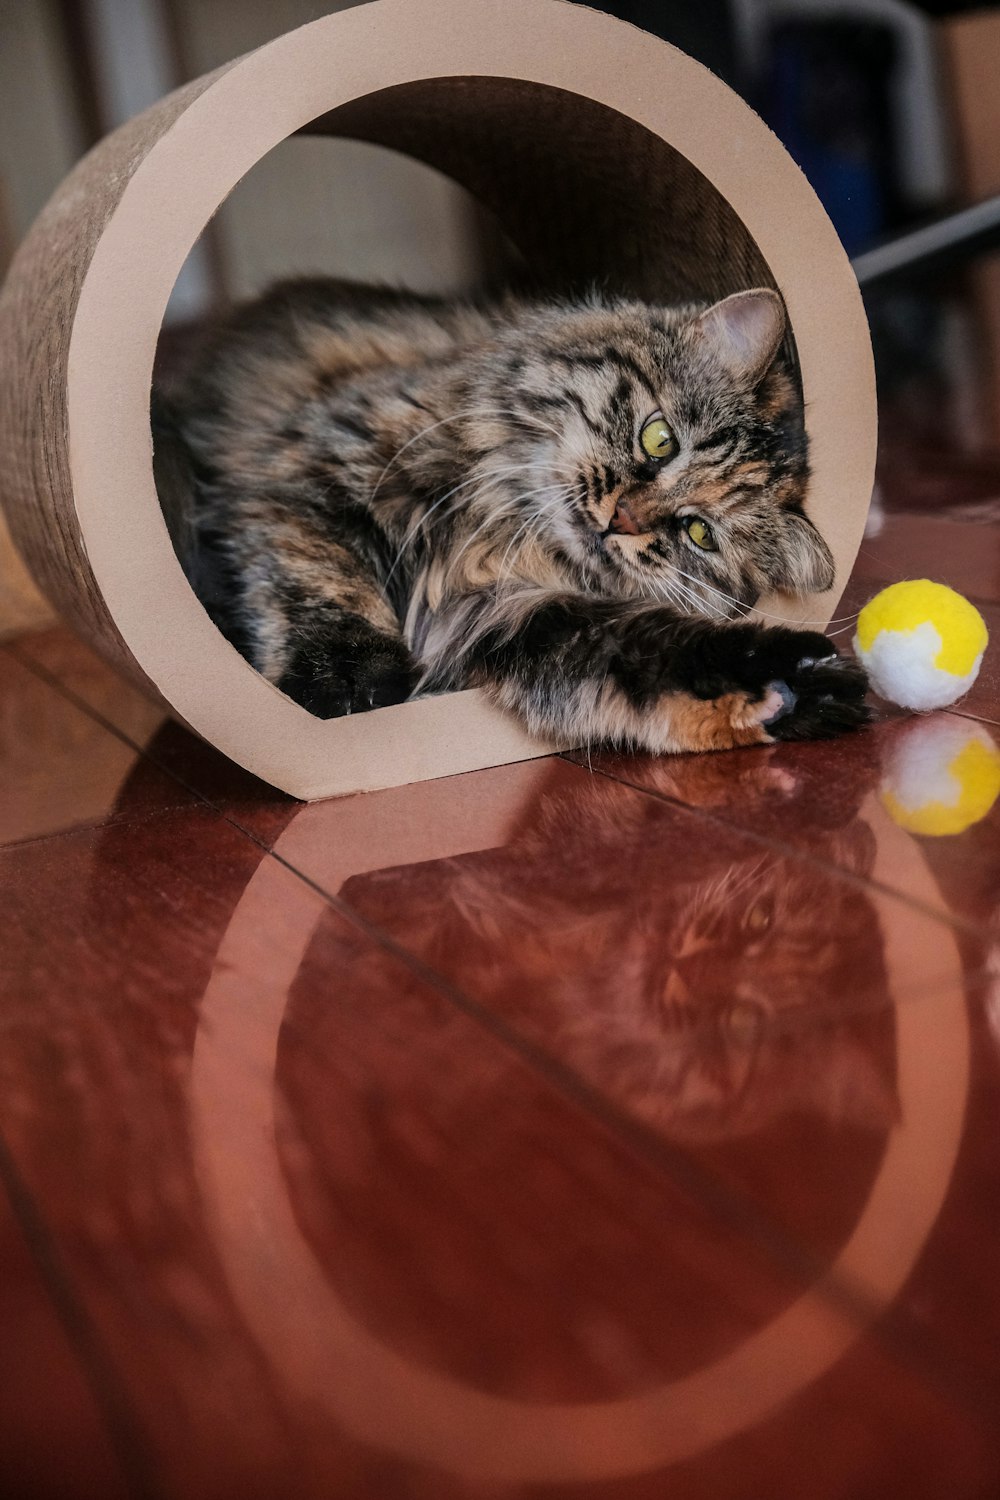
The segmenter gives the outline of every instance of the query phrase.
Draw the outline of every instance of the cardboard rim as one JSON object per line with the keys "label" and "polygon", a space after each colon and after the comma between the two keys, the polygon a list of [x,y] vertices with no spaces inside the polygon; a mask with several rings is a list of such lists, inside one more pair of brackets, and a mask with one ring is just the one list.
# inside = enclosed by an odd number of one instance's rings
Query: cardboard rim
{"label": "cardboard rim", "polygon": [[[102,186],[111,204],[79,286],[65,363],[65,410],[71,496],[55,496],[55,510],[74,510],[89,579],[70,555],[59,580],[64,603],[90,588],[121,663],[132,664],[186,723],[224,753],[273,785],[304,799],[378,788],[541,755],[561,747],[538,742],[476,692],[463,692],[333,721],[318,721],[259,676],[219,634],[190,589],[171,548],[153,485],[148,401],[154,353],[166,303],[184,259],[213,213],[242,176],[280,142],[342,104],[397,85],[455,76],[514,78],[591,99],[642,125],[685,156],[728,200],[758,245],[786,301],[800,357],[814,472],[810,510],[837,558],[837,583],[831,593],[795,607],[775,601],[775,616],[828,622],[860,545],[873,480],[876,424],[871,347],[859,292],[842,246],[812,190],[772,133],[729,88],[684,54],[621,22],[561,0],[479,0],[473,27],[467,0],[377,0],[294,30],[153,107],[137,166],[135,139],[122,132],[118,177],[110,170]],[[23,528],[37,533],[39,520],[22,516]],[[82,600],[77,621],[95,614]]]}

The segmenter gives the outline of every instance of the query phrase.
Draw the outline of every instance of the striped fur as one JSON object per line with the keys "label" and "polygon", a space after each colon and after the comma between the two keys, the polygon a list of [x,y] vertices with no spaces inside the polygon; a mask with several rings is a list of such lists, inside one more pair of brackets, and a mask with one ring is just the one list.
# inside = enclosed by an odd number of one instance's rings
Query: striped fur
{"label": "striped fur", "polygon": [[[153,401],[157,479],[175,544],[194,587],[221,629],[263,674],[314,713],[327,717],[398,701],[412,694],[480,684],[539,733],[667,750],[706,748],[839,731],[863,719],[864,678],[819,635],[749,625],[744,615],[763,593],[821,591],[833,582],[830,552],[805,514],[808,464],[800,398],[782,352],[786,320],[776,293],[748,291],[711,307],[659,307],[597,296],[581,302],[449,303],[317,280],[286,283],[236,313],[205,345],[188,379]],[[657,413],[674,436],[668,457],[648,457],[640,434]],[[711,547],[691,540],[694,520]]]}

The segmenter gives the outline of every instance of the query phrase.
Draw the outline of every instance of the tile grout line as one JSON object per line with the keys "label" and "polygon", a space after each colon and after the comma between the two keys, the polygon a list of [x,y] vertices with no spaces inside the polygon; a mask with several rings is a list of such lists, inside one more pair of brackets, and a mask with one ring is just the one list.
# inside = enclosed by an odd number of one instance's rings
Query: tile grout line
{"label": "tile grout line", "polygon": [[985,941],[996,938],[993,930],[948,911],[940,910],[880,881],[858,875],[781,839],[768,836],[732,820],[720,813],[701,808],[682,799],[646,786],[600,767],[584,766],[570,758],[573,752],[560,752],[560,758],[585,774],[602,777],[646,796],[664,805],[677,808],[705,822],[737,834],[762,848],[778,851],[858,889],[875,891],[915,910],[932,921]]}
{"label": "tile grout line", "polygon": [[609,1134],[625,1143],[637,1157],[673,1182],[692,1201],[738,1231],[781,1272],[806,1291],[815,1291],[831,1306],[878,1339],[891,1355],[940,1393],[973,1411],[993,1413],[994,1404],[992,1390],[977,1376],[962,1370],[917,1327],[910,1325],[907,1337],[888,1337],[876,1328],[882,1313],[865,1286],[829,1276],[830,1268],[751,1198],[717,1178],[681,1148],[671,1146],[628,1113],[623,1111],[602,1091],[395,941],[392,937],[268,847],[245,828],[240,830],[264,852],[322,898],[334,911],[381,948],[391,954],[523,1062],[590,1121],[596,1120]]}
{"label": "tile grout line", "polygon": [[[455,986],[395,940],[389,933],[367,921],[348,904],[306,873],[269,848],[265,842],[169,768],[165,767],[64,685],[43,667],[38,672],[110,732],[172,777],[269,858],[288,871],[354,927],[402,962],[422,979],[481,1024],[508,1048],[519,1054],[547,1078],[553,1067],[570,1087],[576,1102],[592,1095],[613,1120],[627,1125],[630,1134],[639,1132],[645,1142],[648,1134],[628,1116],[621,1116],[603,1095],[503,1021]],[[658,1138],[652,1137],[652,1144],[659,1146]],[[584,1112],[591,1112],[584,1103]]]}
{"label": "tile grout line", "polygon": [[[929,1339],[911,1326],[908,1338],[888,1338],[877,1330],[878,1314],[865,1287],[828,1279],[828,1268],[755,1203],[703,1169],[688,1154],[665,1143],[578,1074],[456,986],[302,870],[298,869],[232,816],[90,706],[44,667],[14,651],[16,658],[139,755],[165,773],[241,835],[317,895],[344,920],[398,960],[520,1060],[590,1121],[596,1120],[609,1134],[625,1143],[645,1164],[664,1174],[692,1200],[738,1230],[781,1271],[806,1290],[822,1285],[821,1295],[855,1323],[871,1330],[892,1356],[917,1373],[927,1384],[972,1410],[992,1411],[992,1396],[979,1379],[956,1368],[953,1360],[927,1347]],[[827,870],[826,864],[706,814],[706,818],[767,847],[773,847]],[[626,787],[689,812],[699,810],[623,780]],[[874,885],[831,865],[828,871],[868,890]],[[581,772],[586,769],[565,755],[558,757]],[[900,900],[906,899],[888,888],[886,894]],[[591,772],[618,781],[604,772]]]}
{"label": "tile grout line", "polygon": [[[747,828],[722,816],[599,768],[585,766],[571,758],[574,752],[554,752],[550,759],[558,760],[578,771],[600,776],[666,806],[673,807],[707,822],[720,826],[761,847],[776,850],[856,888],[868,891],[875,890],[895,901],[905,904],[934,921],[982,940],[990,940],[994,935],[990,928],[969,922],[916,900],[893,887],[855,874],[832,862],[823,860],[794,846]],[[223,810],[195,785],[187,781],[172,768],[135,741],[41,665],[15,651],[10,651],[22,663],[115,737],[201,802],[260,847],[272,852],[254,833]],[[46,838],[64,837],[62,832],[5,846],[11,848]],[[0,650],[10,649],[10,642],[0,644]],[[979,975],[966,975],[969,980],[977,979]],[[147,816],[160,816],[158,811]]]}
{"label": "tile grout line", "polygon": [[984,711],[978,712],[954,705],[946,711],[952,715],[969,721],[988,724],[995,726],[1000,726],[1000,717],[991,717]]}
{"label": "tile grout line", "polygon": [[[863,573],[853,573],[845,586],[844,593],[846,594],[852,583],[858,584],[871,585],[874,591],[870,597],[899,580],[888,572],[883,576],[867,576]],[[980,610],[991,611],[1000,607],[1000,599],[992,598],[982,593],[962,591],[962,596]],[[863,544],[857,556],[865,555],[865,549]],[[866,554],[870,560],[874,556],[870,553]],[[969,522],[970,528],[978,524]]]}
{"label": "tile grout line", "polygon": [[[747,828],[722,816],[639,784],[600,768],[586,767],[571,758],[575,751],[556,752],[550,757],[591,775],[599,775],[668,806],[674,806],[704,821],[715,823],[760,846],[775,849],[857,888],[877,891],[916,910],[935,921],[982,939],[991,939],[994,935],[991,929],[963,919],[955,914],[929,906],[890,886],[855,874],[830,861],[825,861],[790,844]],[[17,650],[15,642],[0,642],[0,651],[6,651],[105,729],[189,792],[258,842],[253,834],[227,815],[202,792],[136,742],[78,695],[49,670]]]}
{"label": "tile grout line", "polygon": [[[124,813],[96,819],[85,819],[69,827],[53,830],[47,833],[30,835],[0,843],[0,859],[8,854],[107,828],[126,827],[153,821],[160,817],[183,809],[184,803],[173,803],[168,806],[152,809],[143,813]],[[186,791],[191,790],[178,781],[179,786]]]}

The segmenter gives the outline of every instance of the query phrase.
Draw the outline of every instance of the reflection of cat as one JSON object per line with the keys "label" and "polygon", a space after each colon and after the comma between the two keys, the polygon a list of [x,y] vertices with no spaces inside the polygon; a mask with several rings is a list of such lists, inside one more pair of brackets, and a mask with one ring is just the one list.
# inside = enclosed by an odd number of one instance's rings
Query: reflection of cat
{"label": "reflection of cat", "polygon": [[[278,1145],[297,1219],[352,1313],[405,1357],[492,1391],[541,1400],[605,1399],[702,1368],[787,1307],[790,1282],[752,1271],[753,1251],[729,1214],[706,1213],[701,1187],[710,1179],[725,1203],[749,1204],[826,1265],[838,1254],[864,1206],[895,1112],[892,1011],[886,1005],[878,925],[862,885],[824,875],[819,857],[864,873],[872,863],[871,832],[857,817],[860,770],[805,837],[816,860],[796,860],[608,779],[554,762],[501,848],[356,876],[338,894],[455,988],[450,998],[333,910],[319,922],[287,1001],[276,1070]],[[694,766],[698,803],[722,805],[738,781],[741,806],[787,811],[794,773],[759,751],[649,763],[661,793],[679,790]],[[573,1072],[607,1100],[618,1126],[572,1082]],[[691,1191],[674,1170],[682,1156],[699,1185]],[[657,1137],[670,1162],[648,1159]],[[837,940],[848,932],[853,966]]]}
{"label": "reflection of cat", "polygon": [[[541,1039],[549,1050],[658,1129],[680,1140],[722,1140],[757,1131],[790,1114],[815,1113],[831,1124],[885,1131],[895,1114],[890,1027],[869,1012],[885,998],[876,915],[861,888],[832,878],[816,864],[722,835],[689,848],[690,828],[656,802],[602,777],[543,798],[504,849],[357,878],[342,893],[367,916],[472,996]],[[814,831],[813,850],[858,874],[871,868],[871,831],[846,809],[842,826]],[[761,764],[754,774],[761,797],[783,799],[785,774]],[[715,763],[700,761],[697,769],[703,801],[723,794],[704,783]]]}

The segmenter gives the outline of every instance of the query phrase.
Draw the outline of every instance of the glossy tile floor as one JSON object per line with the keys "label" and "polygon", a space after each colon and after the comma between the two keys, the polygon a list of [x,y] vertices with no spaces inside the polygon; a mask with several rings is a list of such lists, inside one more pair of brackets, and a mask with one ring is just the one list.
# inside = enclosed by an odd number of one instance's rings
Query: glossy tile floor
{"label": "glossy tile floor", "polygon": [[900,573],[928,571],[972,593],[990,618],[998,644],[961,710],[918,720],[891,713],[853,740],[698,758],[567,757],[306,808],[270,792],[160,717],[60,629],[0,647],[2,982],[0,989],[0,1304],[0,1494],[11,1497],[161,1497],[165,1500],[502,1500],[887,1500],[1000,1495],[1000,800],[1000,528],[990,523],[1000,464],[960,510],[935,509],[898,482],[878,533],[866,541],[845,610]]}

